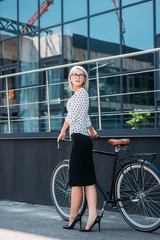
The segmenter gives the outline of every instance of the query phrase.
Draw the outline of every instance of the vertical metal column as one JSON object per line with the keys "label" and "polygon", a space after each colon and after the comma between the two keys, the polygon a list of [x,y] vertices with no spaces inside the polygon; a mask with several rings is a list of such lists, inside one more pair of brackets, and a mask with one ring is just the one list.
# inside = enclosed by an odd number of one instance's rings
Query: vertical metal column
{"label": "vertical metal column", "polygon": [[46,80],[47,94],[47,99],[48,113],[48,127],[49,133],[51,130],[51,125],[50,112],[50,104],[49,93],[49,89],[48,76],[48,71],[46,71]]}
{"label": "vertical metal column", "polygon": [[99,130],[101,130],[102,129],[101,124],[101,109],[100,100],[100,96],[99,81],[99,73],[98,66],[98,62],[96,62],[96,71],[97,85],[97,90],[98,104],[98,108],[99,122]]}
{"label": "vertical metal column", "polygon": [[8,78],[6,78],[6,96],[7,104],[7,108],[8,122],[8,133],[12,132],[11,131],[10,122],[10,115],[9,102],[9,98],[8,85]]}

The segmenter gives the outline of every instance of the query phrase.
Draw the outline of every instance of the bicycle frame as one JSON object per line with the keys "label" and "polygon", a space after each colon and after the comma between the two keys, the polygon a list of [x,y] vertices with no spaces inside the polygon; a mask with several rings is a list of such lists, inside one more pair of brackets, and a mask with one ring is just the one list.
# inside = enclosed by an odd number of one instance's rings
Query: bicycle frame
{"label": "bicycle frame", "polygon": [[[112,203],[116,201],[117,200],[113,199],[112,198],[114,191],[114,187],[115,173],[117,165],[118,159],[118,152],[108,152],[96,150],[93,150],[93,154],[94,153],[110,156],[114,157],[112,169],[111,180],[111,182],[109,194],[107,194],[101,185],[97,182],[96,184],[100,191],[107,201],[106,203],[105,201],[105,205],[107,203]],[[105,206],[104,204],[103,209]]]}
{"label": "bicycle frame", "polygon": [[[105,206],[107,204],[111,207],[116,207],[126,222],[132,227],[139,231],[150,232],[160,228],[160,211],[159,207],[160,197],[160,171],[151,163],[157,155],[156,153],[137,153],[131,154],[127,151],[122,152],[131,141],[128,139],[111,139],[107,142],[113,146],[114,150],[113,152],[109,152],[97,150],[93,150],[93,154],[100,154],[113,157],[111,177],[109,175],[109,186],[106,192],[99,182],[96,183],[97,187],[104,198],[104,201],[99,218],[103,217]],[[65,220],[69,220],[70,195],[66,203],[67,210],[61,207],[61,201],[63,198],[59,196],[59,190],[63,196],[65,200],[69,193],[67,189],[69,185],[68,176],[68,169],[69,159],[64,159],[64,163],[60,163],[54,171],[52,175],[52,191],[53,201],[56,207],[57,211]],[[85,190],[83,193],[83,203],[79,213],[83,215],[86,205]],[[61,177],[64,173],[66,171],[66,178],[62,181]],[[55,189],[59,189],[56,192]]]}

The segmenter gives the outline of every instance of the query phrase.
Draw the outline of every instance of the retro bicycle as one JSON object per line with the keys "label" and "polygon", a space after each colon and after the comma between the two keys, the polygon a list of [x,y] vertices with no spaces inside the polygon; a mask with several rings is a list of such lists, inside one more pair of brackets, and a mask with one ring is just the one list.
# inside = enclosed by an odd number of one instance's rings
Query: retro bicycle
{"label": "retro bicycle", "polygon": [[[128,224],[135,229],[140,231],[149,232],[156,230],[160,227],[160,172],[152,162],[156,158],[157,154],[155,153],[141,153],[129,154],[126,148],[130,141],[130,139],[110,139],[107,143],[112,144],[114,151],[110,152],[101,151],[97,150],[93,150],[94,153],[113,157],[113,163],[110,189],[107,193],[97,181],[97,186],[104,197],[104,202],[102,208],[101,219],[103,216],[106,203],[110,206],[118,209],[121,215]],[[51,194],[54,205],[59,215],[65,220],[69,220],[71,199],[71,189],[68,183],[69,159],[67,159],[57,165],[52,174],[51,179]],[[84,214],[86,207],[85,187],[82,187],[82,199],[79,211],[80,216]],[[121,150],[125,153],[123,158],[119,157]],[[115,171],[118,166],[118,173]]]}

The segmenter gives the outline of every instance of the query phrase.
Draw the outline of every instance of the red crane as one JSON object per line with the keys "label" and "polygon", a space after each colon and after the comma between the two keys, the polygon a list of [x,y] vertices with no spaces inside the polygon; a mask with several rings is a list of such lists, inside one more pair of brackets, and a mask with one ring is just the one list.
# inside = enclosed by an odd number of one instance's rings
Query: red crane
{"label": "red crane", "polygon": [[[40,6],[40,10],[39,14],[40,16],[44,14],[44,13],[48,11],[48,8],[49,6],[54,4],[53,1],[54,0],[46,0],[42,2]],[[31,17],[28,21],[28,23],[26,24],[33,25],[38,18],[38,9]],[[27,28],[23,31],[26,32],[27,32]]]}
{"label": "red crane", "polygon": [[[118,13],[118,11],[116,9],[116,14],[119,25],[120,23],[120,19]],[[125,33],[125,28],[123,20],[122,21],[122,33]],[[117,8],[118,3],[117,5],[115,1],[116,0],[112,0],[113,3],[115,8]]]}

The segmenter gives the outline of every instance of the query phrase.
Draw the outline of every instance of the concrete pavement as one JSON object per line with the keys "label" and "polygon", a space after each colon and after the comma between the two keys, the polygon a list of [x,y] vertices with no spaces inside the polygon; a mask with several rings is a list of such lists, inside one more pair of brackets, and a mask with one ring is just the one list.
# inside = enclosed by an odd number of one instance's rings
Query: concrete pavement
{"label": "concrete pavement", "polygon": [[[152,233],[145,233],[137,231],[131,228],[122,218],[118,213],[105,212],[101,224],[101,231],[99,232],[96,227],[92,232],[88,233],[83,233],[78,231],[78,223],[75,230],[66,230],[61,227],[67,223],[56,213],[56,211],[53,206],[35,205],[23,203],[15,202],[4,201],[0,201],[0,240],[63,240],[61,239],[69,240],[102,240],[126,240],[136,240],[160,240],[160,229]],[[87,212],[83,218],[83,225],[84,227],[87,219]]]}

